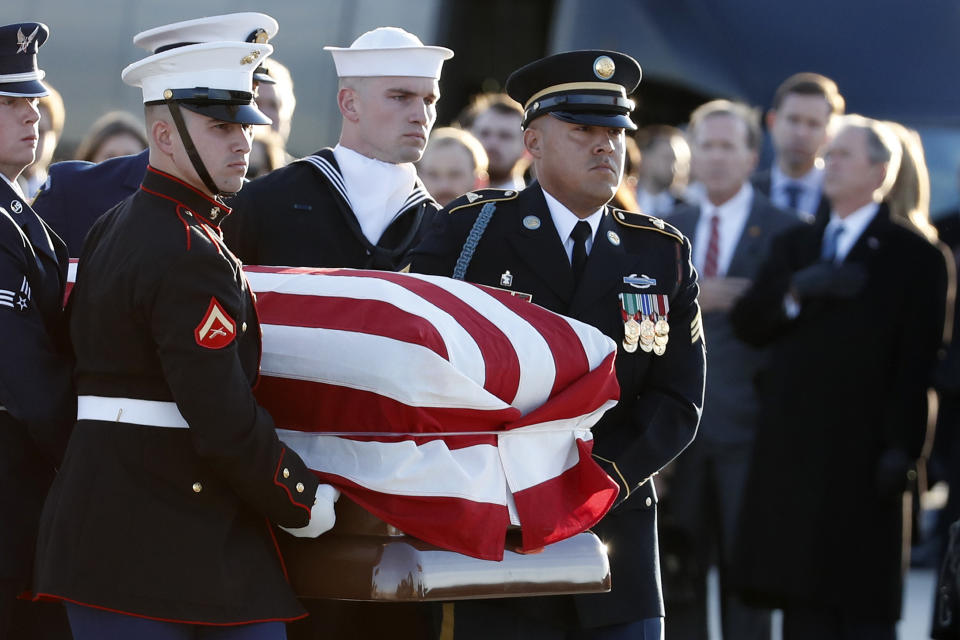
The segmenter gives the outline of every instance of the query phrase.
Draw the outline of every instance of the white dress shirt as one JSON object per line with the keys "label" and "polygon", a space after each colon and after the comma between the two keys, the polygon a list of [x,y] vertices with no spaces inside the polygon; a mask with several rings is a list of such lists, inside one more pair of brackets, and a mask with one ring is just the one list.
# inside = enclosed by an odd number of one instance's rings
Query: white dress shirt
{"label": "white dress shirt", "polygon": [[603,215],[603,206],[586,218],[579,218],[565,206],[552,196],[544,189],[543,191],[552,220],[565,249],[568,259],[572,262],[572,253],[575,242],[571,235],[574,227],[580,220],[584,220],[590,225],[591,234],[586,243],[587,256],[591,252],[594,239]]}
{"label": "white dress shirt", "polygon": [[842,220],[835,212],[831,212],[830,220],[824,232],[824,238],[828,237],[831,229],[837,225],[842,224],[844,228],[843,233],[837,238],[837,248],[834,261],[838,263],[843,262],[854,245],[867,227],[875,217],[880,205],[876,203],[871,202],[849,214]]}
{"label": "white dress shirt", "polygon": [[[14,193],[18,195],[25,203],[27,200],[22,189],[17,180],[12,181],[4,174],[0,172],[0,178],[13,189]],[[0,206],[6,209],[9,208],[9,203],[0,202]]]}
{"label": "white dress shirt", "polygon": [[343,177],[350,206],[359,222],[363,234],[371,243],[376,244],[388,226],[402,211],[400,210],[413,190],[417,176],[413,163],[394,164],[367,157],[353,150],[339,145],[332,150]]}
{"label": "white dress shirt", "polygon": [[717,264],[717,276],[722,277],[726,275],[750,213],[753,199],[753,186],[748,182],[743,184],[740,190],[728,201],[718,206],[713,205],[706,197],[700,204],[700,216],[695,230],[693,242],[693,258],[695,267],[702,273],[707,253],[711,231],[711,220],[714,215],[719,216],[719,248]]}
{"label": "white dress shirt", "polygon": [[823,167],[818,163],[806,174],[798,178],[792,178],[783,173],[775,163],[772,169],[771,177],[770,200],[777,206],[781,208],[790,208],[789,197],[785,187],[790,184],[796,184],[803,188],[798,197],[796,209],[801,212],[812,215],[816,214],[821,199],[824,175]]}

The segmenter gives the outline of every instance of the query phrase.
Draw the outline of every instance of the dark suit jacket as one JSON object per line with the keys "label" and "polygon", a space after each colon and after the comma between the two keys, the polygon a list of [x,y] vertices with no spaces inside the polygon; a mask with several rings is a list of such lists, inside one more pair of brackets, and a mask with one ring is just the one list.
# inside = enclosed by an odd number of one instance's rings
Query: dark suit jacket
{"label": "dark suit jacket", "polygon": [[[751,178],[751,183],[755,189],[761,193],[769,199],[771,194],[772,183],[771,170],[767,169],[755,173]],[[830,214],[831,206],[825,195],[821,194],[821,197],[817,209],[813,214],[813,217],[818,220],[827,220]]]}
{"label": "dark suit jacket", "polygon": [[[748,345],[734,335],[727,312],[703,312],[703,325],[708,344],[708,362],[703,417],[698,431],[697,446],[708,446],[712,444],[744,444],[752,442],[756,429],[758,403],[753,385],[753,380],[763,361],[764,351]],[[748,217],[726,276],[753,280],[769,252],[771,242],[776,235],[802,222],[802,218],[798,213],[776,207],[762,194],[755,190]],[[680,205],[669,218],[669,222],[694,242],[699,241],[694,237],[701,213],[700,207]]]}
{"label": "dark suit jacket", "polygon": [[33,208],[65,241],[70,257],[79,257],[87,233],[95,220],[109,209],[138,190],[146,171],[150,152],[146,150],[138,154],[109,159],[98,164],[81,161],[65,161],[54,164],[49,168],[47,180],[41,188],[34,201]]}
{"label": "dark suit jacket", "polygon": [[748,598],[773,607],[804,605],[830,608],[869,619],[894,621],[900,614],[903,516],[902,494],[883,494],[878,485],[878,468],[895,450],[917,459],[925,437],[927,392],[941,343],[947,287],[947,264],[941,251],[920,234],[891,220],[884,205],[845,258],[845,263],[863,266],[868,277],[860,293],[848,298],[817,296],[803,300],[798,317],[791,319],[785,314],[783,301],[795,272],[819,260],[825,221],[795,228],[778,237],[753,287],[735,306],[731,318],[739,335],[752,344],[771,346],[771,362],[758,378],[762,413],[740,528],[738,578]]}
{"label": "dark suit jacket", "polygon": [[239,194],[228,203],[234,210],[223,226],[226,243],[245,264],[314,267],[340,267],[393,270],[401,266],[403,257],[422,235],[439,208],[418,180],[403,212],[395,218],[375,246],[364,236],[343,190],[343,180],[331,149],[323,149],[312,156],[276,170],[245,185]]}
{"label": "dark suit jacket", "polygon": [[[575,287],[571,267],[538,183],[519,193],[489,189],[465,196],[449,204],[439,215],[426,238],[411,254],[412,272],[452,276],[455,265],[483,205],[493,201],[496,207],[467,268],[464,280],[500,287],[507,271],[512,275],[511,289],[531,294],[534,303],[593,325],[620,344],[625,336],[618,293],[661,293],[669,296],[671,336],[664,356],[619,350],[616,361],[617,374],[622,399],[594,428],[594,453],[615,463],[631,494],[594,528],[611,549],[612,593],[575,597],[579,625],[593,627],[664,615],[658,577],[655,494],[649,478],[683,450],[694,437],[702,400],[704,368],[704,344],[690,327],[699,327],[696,277],[689,259],[689,242],[673,228],[651,217],[607,208],[597,232],[581,283]],[[622,280],[629,275],[644,275],[657,280],[649,289],[634,289]],[[527,613],[535,608],[528,600],[512,605]]]}
{"label": "dark suit jacket", "polygon": [[0,581],[18,581],[25,589],[29,585],[38,520],[43,501],[66,443],[74,419],[76,403],[71,380],[72,369],[62,305],[67,265],[66,247],[60,239],[5,182],[0,179],[0,332],[3,354],[0,358],[0,449],[0,513],[4,523],[0,527]]}

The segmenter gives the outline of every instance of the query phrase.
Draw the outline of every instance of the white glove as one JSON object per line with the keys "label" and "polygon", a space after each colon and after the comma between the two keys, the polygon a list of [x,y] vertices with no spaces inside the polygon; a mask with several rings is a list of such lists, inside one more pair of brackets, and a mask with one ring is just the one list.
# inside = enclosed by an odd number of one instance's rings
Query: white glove
{"label": "white glove", "polygon": [[332,528],[335,523],[335,514],[334,505],[340,496],[340,492],[332,486],[327,484],[320,484],[317,488],[315,500],[312,508],[309,522],[305,527],[293,528],[279,527],[294,536],[304,538],[316,538]]}

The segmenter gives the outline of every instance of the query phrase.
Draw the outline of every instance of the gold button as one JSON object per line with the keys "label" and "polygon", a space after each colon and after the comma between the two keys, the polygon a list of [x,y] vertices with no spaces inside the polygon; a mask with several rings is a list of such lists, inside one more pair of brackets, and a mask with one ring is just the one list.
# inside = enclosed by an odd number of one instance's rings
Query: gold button
{"label": "gold button", "polygon": [[284,478],[289,478],[290,474],[290,472],[288,468],[284,468],[282,473]]}
{"label": "gold button", "polygon": [[195,482],[192,486],[192,490],[196,493],[200,493],[202,490],[202,484],[199,482]]}
{"label": "gold button", "polygon": [[645,501],[645,505],[648,507],[652,506],[653,500],[652,502],[652,498],[648,497],[647,497]]}
{"label": "gold button", "polygon": [[305,489],[303,483],[298,483],[295,488],[298,493],[302,493]]}

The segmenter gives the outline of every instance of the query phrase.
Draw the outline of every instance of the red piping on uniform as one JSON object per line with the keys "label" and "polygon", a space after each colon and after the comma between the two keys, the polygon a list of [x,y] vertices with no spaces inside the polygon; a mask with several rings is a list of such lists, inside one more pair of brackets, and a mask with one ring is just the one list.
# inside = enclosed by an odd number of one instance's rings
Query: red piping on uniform
{"label": "red piping on uniform", "polygon": [[276,539],[272,524],[268,518],[265,518],[266,525],[278,557],[284,576],[289,584],[289,578],[283,557],[280,551],[278,543]]}
{"label": "red piping on uniform", "polygon": [[256,370],[256,376],[253,384],[251,390],[255,392],[261,380],[260,367],[262,360],[262,329],[256,303],[256,297],[252,289],[248,279],[242,268],[242,263],[237,260],[241,267],[240,274],[246,286],[247,290],[254,312],[254,316],[257,322],[258,336],[258,360]]}
{"label": "red piping on uniform", "polygon": [[222,254],[219,244],[216,240],[208,227],[206,223],[201,222],[200,225],[201,229],[206,233],[212,244],[217,248],[218,254]]}
{"label": "red piping on uniform", "polygon": [[309,517],[311,513],[311,509],[305,505],[298,502],[293,498],[292,493],[289,488],[281,482],[277,481],[277,478],[280,474],[280,470],[286,450],[285,446],[281,449],[281,454],[278,460],[278,464],[274,476],[274,484],[283,488],[288,495],[291,502],[296,506],[302,508],[307,511]]}
{"label": "red piping on uniform", "polygon": [[183,207],[182,205],[178,205],[176,209],[176,214],[183,224],[185,229],[186,239],[186,248],[188,252],[191,247],[190,226],[181,214],[180,211]]}
{"label": "red piping on uniform", "polygon": [[139,614],[87,603],[56,595],[44,593],[39,593],[35,595],[34,601],[42,601],[57,600],[77,605],[132,617],[179,624],[225,627],[274,622],[288,622],[303,619],[310,614],[305,613],[296,617],[263,619],[233,622],[211,622],[179,620]]}
{"label": "red piping on uniform", "polygon": [[172,175],[148,165],[148,171],[156,173],[178,183],[194,192],[215,206],[223,210],[228,214],[232,212],[232,209],[217,201],[212,199],[206,194],[200,191],[191,185]]}

